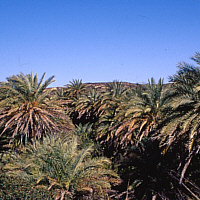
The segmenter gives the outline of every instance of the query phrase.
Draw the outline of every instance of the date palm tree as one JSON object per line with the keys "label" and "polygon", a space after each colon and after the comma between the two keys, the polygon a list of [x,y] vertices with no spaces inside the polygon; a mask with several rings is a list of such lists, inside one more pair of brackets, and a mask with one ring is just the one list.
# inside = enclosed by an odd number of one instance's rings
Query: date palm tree
{"label": "date palm tree", "polygon": [[82,80],[77,79],[73,79],[69,84],[65,85],[66,87],[66,94],[72,99],[77,99],[85,90],[86,89],[84,83],[83,85]]}
{"label": "date palm tree", "polygon": [[75,125],[74,134],[76,137],[77,135],[79,147],[82,148],[83,146],[83,148],[88,146],[94,143],[95,139],[95,129],[92,127],[95,126],[91,123],[86,123],[88,124],[81,125],[83,124]]}
{"label": "date palm tree", "polygon": [[81,96],[83,94],[85,94],[86,88],[86,87],[82,82],[82,80],[77,79],[73,79],[73,80],[69,82],[70,83],[64,86],[67,88],[64,88],[63,96],[65,101],[62,102],[66,105],[66,106],[68,110],[68,114],[72,120],[73,122],[73,124],[79,124],[80,122],[80,120],[78,118],[79,113],[76,111],[75,110],[75,105],[78,100]]}
{"label": "date palm tree", "polygon": [[77,111],[79,115],[78,118],[85,118],[85,121],[88,122],[93,123],[97,121],[103,111],[104,110],[100,108],[102,107],[101,101],[102,97],[100,93],[93,88],[92,88],[85,94],[81,95],[75,103],[75,111]]}
{"label": "date palm tree", "polygon": [[119,123],[118,112],[121,107],[122,106],[127,103],[129,99],[127,95],[128,93],[128,88],[127,88],[122,84],[123,83],[118,81],[114,81],[110,83],[107,83],[107,90],[103,95],[101,102],[102,106],[101,105],[101,110],[103,111],[99,121],[98,130],[98,138],[100,138],[104,137],[107,141],[111,139],[113,139],[115,130],[118,126]]}
{"label": "date palm tree", "polygon": [[200,109],[200,67],[199,69],[200,61],[200,53],[195,53],[197,54],[191,59],[196,62],[198,66],[194,66],[190,64],[183,62],[178,64],[178,70],[176,74],[170,77],[170,80],[177,94],[173,101],[171,104],[173,111],[168,117],[168,123],[162,130],[160,136],[161,144],[164,148],[164,154],[169,148],[174,148],[175,144],[180,144],[184,146],[184,152],[182,152],[182,158],[180,161],[180,165],[179,169],[181,172],[180,180],[180,184],[182,184],[187,170],[191,163],[193,158],[199,156],[200,144],[200,123],[199,125],[200,117],[199,113]]}
{"label": "date palm tree", "polygon": [[107,89],[109,93],[109,95],[116,98],[118,97],[122,97],[123,94],[124,96],[127,91],[127,89],[123,83],[119,81],[116,80],[110,83],[107,83],[106,85],[108,89]]}
{"label": "date palm tree", "polygon": [[195,62],[196,62],[197,66],[192,65],[185,62],[181,62],[177,64],[178,71],[173,75],[169,77],[169,81],[173,83],[173,86],[178,94],[181,95],[194,96],[195,92],[194,90],[194,86],[198,83],[199,83],[200,77],[200,67],[199,69],[200,61],[200,53],[196,53],[191,59]]}
{"label": "date palm tree", "polygon": [[122,143],[127,140],[132,142],[136,141],[140,142],[144,137],[148,137],[150,133],[158,129],[158,127],[169,109],[169,104],[171,100],[171,94],[167,88],[165,88],[164,84],[162,79],[159,79],[158,84],[156,84],[154,79],[152,78],[147,85],[136,89],[135,94],[131,100],[125,105],[121,109],[119,113],[120,116],[125,116],[119,127],[116,131],[116,135],[121,138]]}
{"label": "date palm tree", "polygon": [[118,114],[120,109],[124,104],[125,106],[130,99],[129,87],[125,86],[122,82],[116,81],[114,81],[105,85],[107,86],[106,90],[102,95],[101,105],[100,109],[102,112],[99,119],[96,128],[97,126],[97,136],[96,138],[100,144],[101,148],[99,149],[102,149],[101,154],[114,158],[115,157],[116,161],[118,158],[116,155],[118,151],[122,153],[120,148],[118,149],[119,144],[120,142],[116,136],[115,137],[115,133],[120,124],[121,120],[121,119]]}
{"label": "date palm tree", "polygon": [[0,119],[1,135],[6,135],[10,138],[10,142],[14,141],[12,140],[19,141],[25,143],[32,140],[34,142],[38,139],[42,139],[44,135],[55,132],[70,128],[72,128],[71,123],[65,114],[55,100],[51,94],[53,89],[46,89],[54,80],[54,76],[52,76],[43,83],[45,75],[44,73],[39,81],[36,73],[35,77],[31,71],[31,74],[25,75],[22,73],[7,78],[7,82],[1,82],[0,87],[1,98],[0,103]]}
{"label": "date palm tree", "polygon": [[109,159],[101,157],[92,158],[91,154],[93,150],[92,146],[88,146],[82,149],[79,149],[77,143],[77,138],[75,137],[71,140],[56,136],[51,135],[51,137],[45,137],[42,143],[37,141],[36,149],[33,145],[28,145],[23,153],[17,157],[13,156],[13,160],[3,168],[9,173],[15,175],[16,173],[30,180],[37,182],[37,184],[42,185],[50,190],[51,189],[55,191],[56,195],[55,199],[65,199],[65,197],[71,199],[83,199],[83,196],[88,196],[93,199],[105,199],[106,195],[108,195],[111,185],[120,184],[120,177],[112,170],[110,168],[111,163]]}

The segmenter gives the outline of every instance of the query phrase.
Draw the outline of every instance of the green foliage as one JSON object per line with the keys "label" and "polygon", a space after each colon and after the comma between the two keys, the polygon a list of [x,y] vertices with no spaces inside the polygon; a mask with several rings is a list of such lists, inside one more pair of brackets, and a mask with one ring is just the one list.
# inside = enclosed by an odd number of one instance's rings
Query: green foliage
{"label": "green foliage", "polygon": [[93,124],[90,124],[88,123],[84,125],[80,124],[75,126],[74,134],[77,136],[79,144],[79,147],[82,148],[86,147],[94,143],[95,133],[95,132],[93,128]]}
{"label": "green foliage", "polygon": [[121,83],[123,82],[115,81],[111,82],[113,83],[108,83],[107,86],[108,87],[106,92],[104,93],[103,94],[101,104],[102,102],[101,110],[103,111],[101,116],[100,117],[97,130],[98,134],[97,138],[101,140],[101,142],[103,142],[102,140],[108,144],[107,142],[111,141],[114,139],[116,130],[118,126],[122,119],[119,112],[124,109],[124,107],[130,99],[128,91],[130,90]]}
{"label": "green foliage", "polygon": [[65,196],[72,199],[76,196],[83,195],[92,195],[94,199],[102,197],[111,189],[111,185],[120,183],[120,180],[117,174],[113,171],[109,169],[111,164],[110,160],[106,158],[102,157],[96,158],[91,158],[91,154],[93,150],[91,146],[86,147],[83,149],[78,150],[77,141],[74,137],[72,141],[67,141],[59,137],[52,136],[44,139],[42,143],[36,142],[36,147],[29,145],[26,147],[25,152],[13,158],[13,162],[6,164],[3,169],[7,171],[7,173],[11,174],[19,175],[28,179],[29,180],[35,180],[35,183],[44,186],[49,189],[57,190],[56,195],[62,199]]}
{"label": "green foliage", "polygon": [[86,94],[81,95],[79,99],[76,101],[75,105],[75,109],[79,114],[78,118],[80,118],[84,115],[86,119],[87,120],[91,122],[97,118],[98,118],[102,111],[101,106],[101,100],[102,96],[94,89],[90,89]]}
{"label": "green foliage", "polygon": [[119,98],[126,94],[127,90],[127,88],[121,83],[123,82],[118,81],[114,81],[110,83],[107,83],[106,85],[108,88],[109,95],[116,98],[116,97],[120,97]]}
{"label": "green foliage", "polygon": [[66,95],[73,99],[77,99],[83,92],[84,94],[85,88],[86,90],[84,83],[83,85],[82,80],[77,79],[73,79],[69,84],[65,85],[66,87]]}
{"label": "green foliage", "polygon": [[181,140],[188,141],[185,145],[189,152],[198,150],[200,143],[198,142],[200,137],[199,134],[200,127],[199,123],[200,117],[199,113],[200,109],[200,94],[199,90],[200,78],[200,70],[199,66],[200,62],[200,54],[196,52],[196,55],[191,59],[198,64],[197,68],[192,65],[185,63],[186,62],[179,63],[178,67],[179,69],[176,74],[170,77],[170,81],[173,83],[172,85],[175,89],[178,95],[173,100],[171,107],[173,108],[173,112],[168,116],[168,122],[162,130],[161,139],[163,145],[166,145],[168,149],[171,145],[171,144],[177,141],[177,140]]}
{"label": "green foliage", "polygon": [[[161,131],[159,138],[161,142],[161,146],[164,147],[163,153],[172,148],[173,148],[176,143],[183,145],[184,149],[182,153],[182,158],[180,161],[180,166],[181,174],[179,182],[182,184],[186,174],[189,166],[192,165],[193,160],[195,156],[199,156],[200,144],[200,135],[199,133],[200,129],[199,120],[200,122],[200,117],[199,113],[200,109],[200,99],[199,86],[200,70],[199,66],[196,67],[183,62],[178,65],[179,71],[169,79],[173,82],[172,86],[175,90],[177,94],[173,100],[171,106],[173,111],[167,117],[167,122]],[[200,54],[196,52],[196,55],[192,59],[199,65],[200,63]]]}
{"label": "green foliage", "polygon": [[143,139],[143,137],[148,137],[150,133],[154,133],[154,131],[158,130],[158,125],[160,125],[164,118],[170,107],[169,105],[171,101],[171,93],[168,88],[164,88],[163,80],[159,79],[158,84],[156,84],[154,79],[152,78],[148,85],[142,87],[135,90],[135,94],[134,95],[125,106],[120,109],[119,115],[124,117],[121,124],[116,131],[116,135],[121,138],[121,143],[127,142],[126,140],[137,143]]}
{"label": "green foliage", "polygon": [[170,82],[174,83],[173,84],[173,86],[176,90],[178,94],[185,95],[192,97],[194,97],[195,93],[195,87],[194,86],[199,83],[200,77],[200,67],[199,69],[200,61],[200,53],[196,53],[191,59],[199,66],[194,66],[190,64],[183,62],[178,63],[178,67],[177,65],[178,71],[174,75],[169,77]]}
{"label": "green foliage", "polygon": [[54,198],[54,196],[53,191],[49,191],[48,189],[40,187],[37,186],[20,177],[16,177],[8,176],[4,174],[0,174],[0,199],[5,200],[33,199],[46,199],[53,200]]}

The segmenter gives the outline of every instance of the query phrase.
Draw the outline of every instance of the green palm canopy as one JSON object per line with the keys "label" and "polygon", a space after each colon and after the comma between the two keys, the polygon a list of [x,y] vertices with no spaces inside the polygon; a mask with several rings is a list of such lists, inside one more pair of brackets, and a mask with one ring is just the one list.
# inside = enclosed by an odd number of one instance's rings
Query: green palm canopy
{"label": "green palm canopy", "polygon": [[7,173],[11,175],[17,175],[31,181],[34,181],[42,187],[48,187],[49,190],[52,189],[57,193],[55,199],[65,199],[66,196],[70,199],[78,199],[82,196],[87,196],[94,197],[91,199],[105,199],[106,196],[111,188],[111,185],[116,185],[121,182],[119,176],[111,169],[111,162],[108,158],[102,157],[98,157],[92,158],[92,153],[93,149],[91,145],[82,149],[78,148],[77,138],[75,136],[72,140],[64,139],[57,135],[45,137],[42,143],[36,140],[36,149],[32,144],[27,145],[23,153],[20,155],[13,153],[9,156],[14,160],[9,164],[4,166],[4,170],[7,170]]}
{"label": "green palm canopy", "polygon": [[31,74],[25,75],[22,73],[7,78],[7,82],[0,82],[0,119],[1,135],[6,135],[10,138],[10,142],[14,140],[16,141],[20,141],[24,143],[33,139],[34,143],[37,139],[41,139],[45,135],[49,133],[54,133],[58,131],[61,131],[64,127],[69,128],[71,127],[70,121],[69,121],[64,113],[58,105],[51,94],[53,89],[46,89],[54,80],[54,76],[49,77],[48,79],[44,81],[45,73],[44,73],[39,81],[36,73],[35,77],[31,71]]}

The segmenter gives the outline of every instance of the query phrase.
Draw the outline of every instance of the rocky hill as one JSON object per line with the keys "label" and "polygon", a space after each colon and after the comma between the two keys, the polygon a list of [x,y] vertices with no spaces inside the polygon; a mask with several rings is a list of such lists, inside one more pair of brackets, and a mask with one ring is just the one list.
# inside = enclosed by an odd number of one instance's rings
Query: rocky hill
{"label": "rocky hill", "polygon": [[[94,83],[84,83],[82,84],[86,86],[86,88],[94,88],[98,90],[101,90],[106,88],[108,86],[106,85],[113,82],[98,82]],[[127,87],[133,88],[139,85],[139,84],[132,83],[126,82],[120,82]],[[65,88],[67,87],[57,87],[57,89],[60,89]],[[51,89],[53,89],[52,87]]]}
{"label": "rocky hill", "polygon": [[[104,89],[108,86],[106,85],[113,82],[98,82],[96,83],[82,83],[87,86],[85,87],[93,87],[97,89]],[[120,82],[127,87],[132,87],[130,88],[135,87],[139,84],[124,82]]]}

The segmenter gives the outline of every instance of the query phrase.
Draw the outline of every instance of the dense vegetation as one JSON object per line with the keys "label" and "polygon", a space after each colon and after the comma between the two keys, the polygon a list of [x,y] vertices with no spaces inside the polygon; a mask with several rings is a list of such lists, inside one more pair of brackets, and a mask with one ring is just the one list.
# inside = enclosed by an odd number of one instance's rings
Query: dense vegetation
{"label": "dense vegetation", "polygon": [[191,59],[196,63],[196,67],[184,62],[178,64],[178,71],[173,75],[169,77],[169,84],[165,84],[161,78],[156,82],[153,77],[145,84],[132,87],[118,81],[103,84],[104,88],[85,84],[80,80],[74,80],[61,88],[47,88],[55,80],[53,76],[44,81],[45,73],[39,81],[37,75],[21,74],[8,77],[6,82],[0,82],[0,157],[1,161],[0,178],[0,199],[119,199],[166,200],[177,199],[181,200],[200,199],[200,85],[200,54],[196,53]]}

